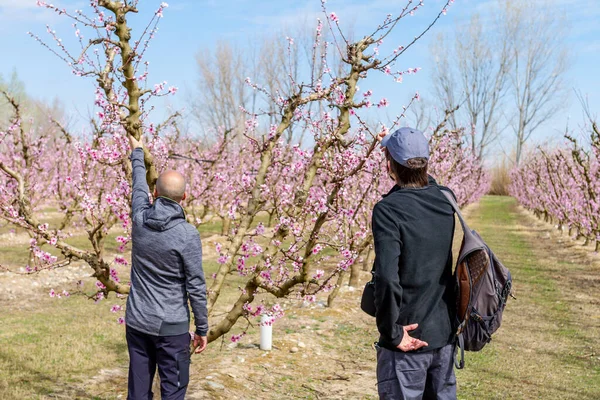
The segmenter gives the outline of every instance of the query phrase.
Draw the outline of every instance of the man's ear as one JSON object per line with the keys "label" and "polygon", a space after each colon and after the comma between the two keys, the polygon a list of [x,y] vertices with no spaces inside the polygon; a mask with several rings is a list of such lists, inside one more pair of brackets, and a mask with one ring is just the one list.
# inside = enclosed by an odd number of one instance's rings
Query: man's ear
{"label": "man's ear", "polygon": [[156,188],[155,189],[153,195],[154,199],[158,198],[158,192]]}
{"label": "man's ear", "polygon": [[187,197],[187,192],[184,192],[183,196],[181,200],[182,201],[184,201]]}

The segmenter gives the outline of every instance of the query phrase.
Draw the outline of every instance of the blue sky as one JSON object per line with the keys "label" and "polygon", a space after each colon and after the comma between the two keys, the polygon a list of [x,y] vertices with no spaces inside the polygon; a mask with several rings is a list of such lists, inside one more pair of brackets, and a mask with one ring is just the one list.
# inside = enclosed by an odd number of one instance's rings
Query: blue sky
{"label": "blue sky", "polygon": [[[320,0],[231,0],[227,1],[207,0],[171,0],[160,24],[160,29],[147,54],[147,59],[150,63],[150,82],[166,81],[180,89],[179,93],[167,101],[160,100],[156,103],[158,116],[168,107],[183,108],[194,91],[197,78],[195,55],[202,49],[213,49],[219,40],[228,40],[240,46],[252,46],[267,34],[294,30],[298,25],[312,23],[318,17],[322,17]],[[0,0],[0,55],[0,74],[6,79],[15,69],[30,95],[45,100],[60,98],[68,112],[76,118],[84,118],[93,111],[93,82],[89,79],[74,77],[63,62],[30,38],[25,32],[31,31],[45,37],[45,25],[49,24],[67,43],[74,42],[75,36],[69,20],[36,7],[33,0]],[[600,2],[596,0],[557,0],[555,5],[566,18],[570,26],[570,33],[564,39],[571,51],[571,66],[566,77],[569,87],[588,95],[592,111],[597,113],[600,108]],[[455,24],[468,21],[473,11],[489,17],[494,10],[494,0],[457,0],[448,12],[419,43],[403,55],[396,68],[422,67],[418,74],[407,76],[402,84],[393,84],[387,77],[369,79],[368,85],[375,93],[374,99],[387,97],[391,106],[385,110],[393,116],[416,90],[426,99],[431,96],[431,59],[428,42],[440,33],[447,34],[454,29]],[[358,37],[369,32],[389,13],[397,13],[406,1],[373,0],[369,1],[343,0],[328,0],[328,11],[336,11],[342,26],[352,26]],[[425,0],[425,7],[413,17],[405,19],[386,42],[390,46],[405,44],[433,19],[444,3],[440,0]],[[567,121],[572,128],[583,122],[581,108],[570,89],[571,96],[564,111],[543,125],[535,135],[537,141],[557,140]],[[131,18],[134,29],[141,29],[160,1],[142,0],[140,14]],[[86,9],[88,1],[58,0],[54,4],[69,9]]]}

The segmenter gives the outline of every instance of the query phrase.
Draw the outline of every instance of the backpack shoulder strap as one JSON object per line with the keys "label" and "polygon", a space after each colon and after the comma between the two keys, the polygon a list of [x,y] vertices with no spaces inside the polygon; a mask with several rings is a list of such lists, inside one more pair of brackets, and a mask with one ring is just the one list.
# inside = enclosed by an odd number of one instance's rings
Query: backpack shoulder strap
{"label": "backpack shoulder strap", "polygon": [[470,233],[471,231],[466,222],[457,203],[456,202],[452,194],[447,191],[448,190],[439,189],[444,195],[447,199],[455,212],[458,216],[460,222],[464,233]]}

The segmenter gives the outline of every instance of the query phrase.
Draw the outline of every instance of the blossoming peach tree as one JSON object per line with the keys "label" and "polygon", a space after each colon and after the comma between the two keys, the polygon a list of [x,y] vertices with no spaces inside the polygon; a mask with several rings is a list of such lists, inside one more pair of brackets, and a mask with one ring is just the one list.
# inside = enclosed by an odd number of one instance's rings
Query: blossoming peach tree
{"label": "blossoming peach tree", "polygon": [[[382,193],[391,187],[376,140],[378,133],[395,129],[404,117],[405,106],[396,118],[374,129],[363,120],[370,107],[389,107],[387,98],[376,100],[371,89],[360,93],[358,84],[370,74],[381,73],[398,82],[419,68],[397,70],[396,61],[445,14],[452,1],[447,2],[433,21],[419,35],[381,55],[383,43],[402,20],[418,11],[424,3],[411,0],[395,15],[389,14],[373,31],[357,41],[348,40],[341,29],[339,18],[321,3],[325,18],[317,22],[313,42],[312,67],[301,82],[289,75],[289,92],[270,92],[249,78],[245,82],[270,105],[269,112],[251,112],[240,108],[247,121],[238,134],[245,139],[232,141],[224,131],[212,146],[167,132],[171,119],[157,126],[149,122],[151,98],[173,94],[178,90],[163,83],[148,85],[148,64],[143,58],[167,4],[162,2],[139,38],[133,39],[127,16],[137,12],[138,1],[92,0],[89,14],[79,10],[72,13],[38,0],[39,5],[71,19],[80,48],[75,56],[50,27],[51,46],[32,33],[33,37],[66,62],[75,75],[96,79],[96,112],[89,134],[76,138],[59,125],[59,134],[47,136],[22,119],[18,104],[13,99],[14,117],[8,127],[0,131],[0,217],[29,232],[34,260],[28,271],[57,268],[81,259],[91,267],[98,288],[90,297],[98,300],[127,294],[130,286],[119,279],[115,264],[128,265],[124,254],[130,239],[130,174],[127,134],[146,141],[145,156],[148,183],[152,192],[159,171],[176,167],[187,176],[191,194],[185,205],[190,222],[200,226],[214,216],[228,222],[216,247],[219,268],[208,280],[208,309],[212,312],[220,300],[225,315],[210,322],[209,342],[229,333],[239,320],[267,313],[277,318],[284,310],[273,299],[291,297],[313,303],[318,293],[339,287],[345,271],[352,270],[371,245],[370,212]],[[489,180],[477,159],[463,146],[462,133],[444,130],[442,124],[431,131],[433,176],[456,190],[462,205],[476,200],[485,190]],[[303,128],[312,135],[311,145],[302,147],[283,140],[284,133]],[[59,226],[44,220],[41,208],[53,201],[65,216]],[[74,245],[67,227],[84,228],[90,246],[83,248]],[[106,241],[110,231],[120,230],[118,255],[106,252]],[[222,296],[227,280],[242,278],[236,297]],[[341,61],[343,68],[329,68],[334,55]],[[43,250],[46,245],[59,249],[60,256]],[[323,29],[331,31],[330,40],[324,40]],[[293,39],[288,38],[289,52],[293,51]],[[278,122],[271,124],[274,108]]]}
{"label": "blossoming peach tree", "polygon": [[565,229],[577,239],[584,238],[586,245],[595,241],[595,252],[600,251],[600,129],[586,107],[589,122],[585,128],[587,135],[579,139],[572,133],[565,133],[565,146],[551,150],[540,147],[527,156],[525,161],[511,171],[510,193],[519,201],[522,206],[534,212],[537,217],[556,224],[561,231]]}

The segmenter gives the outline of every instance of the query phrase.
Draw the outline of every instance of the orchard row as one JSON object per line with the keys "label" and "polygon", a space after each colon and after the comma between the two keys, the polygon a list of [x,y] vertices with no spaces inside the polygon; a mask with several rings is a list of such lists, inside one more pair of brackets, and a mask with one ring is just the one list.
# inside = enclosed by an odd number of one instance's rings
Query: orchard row
{"label": "orchard row", "polygon": [[596,241],[596,251],[600,251],[600,133],[596,123],[590,120],[588,137],[583,140],[578,140],[570,134],[565,135],[567,141],[566,146],[552,150],[537,149],[517,168],[512,172],[510,192],[522,205],[547,221],[551,221],[578,238],[585,238],[585,243]]}

